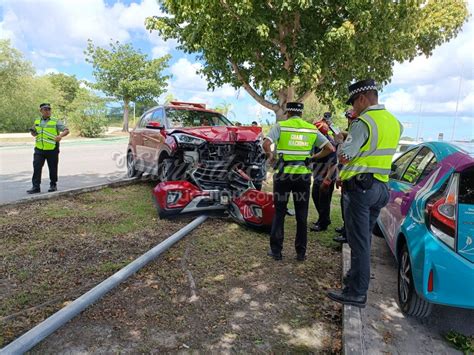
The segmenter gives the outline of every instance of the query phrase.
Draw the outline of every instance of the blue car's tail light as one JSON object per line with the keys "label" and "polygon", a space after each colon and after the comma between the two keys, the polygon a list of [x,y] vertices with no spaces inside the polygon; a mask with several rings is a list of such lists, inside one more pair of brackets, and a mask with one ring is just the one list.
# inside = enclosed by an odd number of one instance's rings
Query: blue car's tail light
{"label": "blue car's tail light", "polygon": [[433,269],[431,269],[429,274],[428,281],[428,286],[427,288],[428,292],[432,292],[434,288],[433,277]]}
{"label": "blue car's tail light", "polygon": [[456,224],[456,214],[459,178],[459,174],[453,174],[444,193],[440,198],[439,195],[427,203],[427,208],[429,227],[433,233],[438,238],[452,249],[455,250]]}

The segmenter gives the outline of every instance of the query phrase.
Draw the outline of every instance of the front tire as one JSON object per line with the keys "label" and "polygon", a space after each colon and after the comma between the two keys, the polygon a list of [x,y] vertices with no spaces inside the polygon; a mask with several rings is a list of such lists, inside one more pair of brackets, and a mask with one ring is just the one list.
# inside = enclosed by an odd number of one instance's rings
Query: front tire
{"label": "front tire", "polygon": [[420,297],[416,292],[413,279],[410,258],[406,243],[402,249],[398,264],[398,295],[400,308],[404,314],[420,318],[428,317],[431,312],[433,305]]}
{"label": "front tire", "polygon": [[141,172],[136,169],[136,162],[133,155],[132,151],[128,151],[127,156],[127,176],[128,178],[139,177],[141,176]]}

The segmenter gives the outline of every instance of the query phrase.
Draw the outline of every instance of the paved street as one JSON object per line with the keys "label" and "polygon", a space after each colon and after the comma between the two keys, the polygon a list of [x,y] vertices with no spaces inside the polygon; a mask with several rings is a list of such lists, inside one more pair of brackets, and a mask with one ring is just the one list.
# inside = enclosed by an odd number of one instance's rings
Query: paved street
{"label": "paved street", "polygon": [[372,246],[372,275],[368,299],[368,307],[362,312],[363,336],[364,344],[368,354],[379,353],[404,354],[461,354],[442,339],[445,333],[452,330],[468,335],[474,335],[474,310],[469,310],[435,305],[432,313],[428,318],[421,320],[403,316],[397,304],[397,268],[395,260],[384,240],[374,236]]}
{"label": "paved street", "polygon": [[[83,140],[65,141],[61,143],[59,168],[58,189],[62,190],[110,182],[124,177],[126,173],[126,167],[125,152],[128,141],[127,137],[91,140]],[[0,203],[11,202],[29,196],[26,192],[31,186],[33,151],[33,143],[14,145],[8,145],[0,147]],[[45,162],[42,177],[41,193],[46,193],[49,186],[49,171]]]}

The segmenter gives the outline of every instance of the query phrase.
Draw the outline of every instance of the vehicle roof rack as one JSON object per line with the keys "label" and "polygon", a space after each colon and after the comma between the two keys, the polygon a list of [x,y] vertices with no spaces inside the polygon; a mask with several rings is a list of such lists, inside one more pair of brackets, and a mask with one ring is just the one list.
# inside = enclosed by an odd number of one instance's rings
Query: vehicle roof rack
{"label": "vehicle roof rack", "polygon": [[173,106],[186,107],[193,107],[202,109],[206,109],[206,104],[200,103],[181,102],[177,101],[170,101],[170,103],[169,104]]}

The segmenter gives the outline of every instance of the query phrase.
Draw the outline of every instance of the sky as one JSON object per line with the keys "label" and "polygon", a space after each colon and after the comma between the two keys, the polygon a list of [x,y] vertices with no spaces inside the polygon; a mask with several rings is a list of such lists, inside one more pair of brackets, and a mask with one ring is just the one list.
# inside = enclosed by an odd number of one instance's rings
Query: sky
{"label": "sky", "polygon": [[[232,104],[229,118],[247,124],[254,120],[274,122],[274,114],[260,105],[247,94],[244,89],[236,90],[226,84],[212,92],[207,90],[206,80],[195,72],[203,65],[196,60],[194,55],[187,55],[176,49],[177,41],[163,41],[156,31],[151,33],[144,28],[144,18],[161,13],[156,0],[119,1],[113,0],[0,0],[0,39],[10,39],[13,46],[21,51],[34,66],[38,75],[54,72],[74,75],[79,79],[94,81],[91,64],[85,62],[83,51],[87,45],[87,40],[91,38],[95,45],[106,47],[111,39],[131,44],[153,59],[170,53],[171,59],[166,74],[172,74],[167,92],[182,101],[203,102],[212,107],[222,104]],[[446,140],[474,140],[474,20],[472,15],[457,37],[437,48],[430,57],[420,56],[410,62],[396,63],[391,83],[382,89],[380,100],[404,125],[404,136],[428,140],[436,140],[441,132]],[[469,12],[474,15],[474,0],[469,0]]]}

